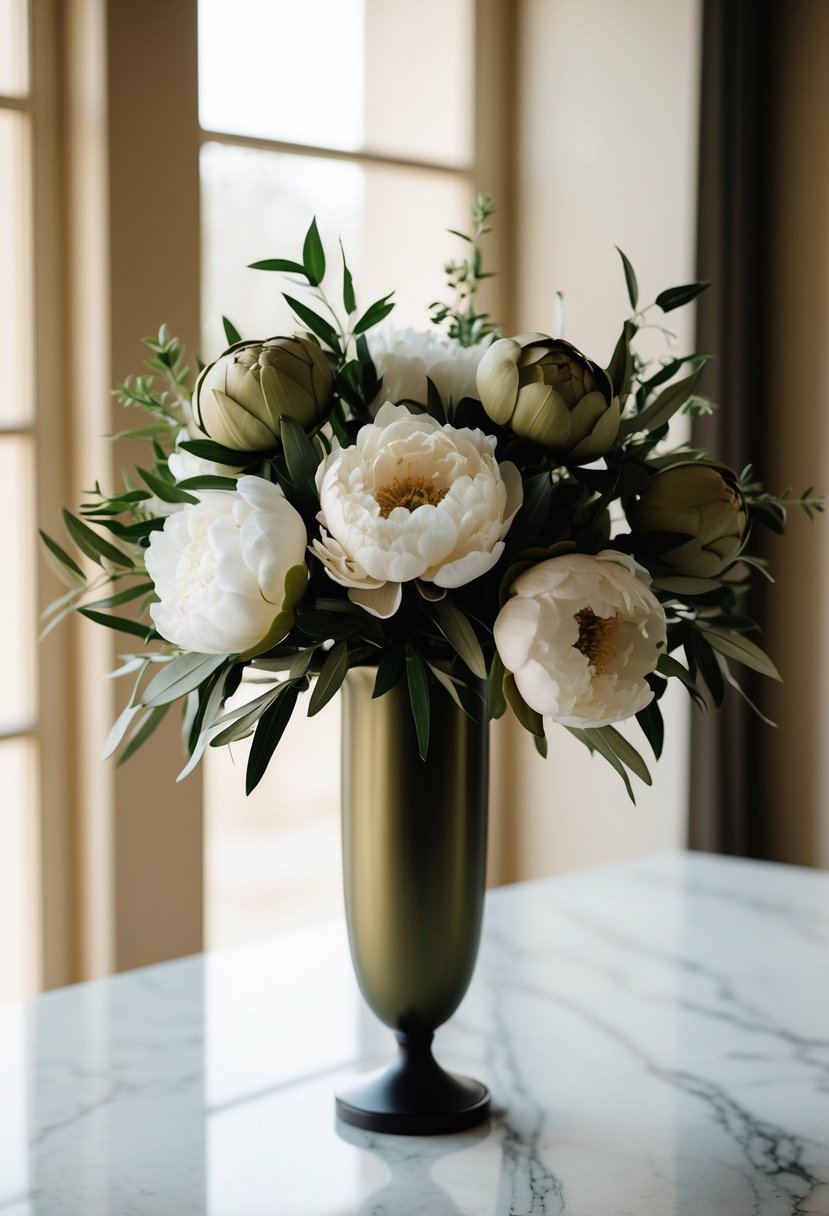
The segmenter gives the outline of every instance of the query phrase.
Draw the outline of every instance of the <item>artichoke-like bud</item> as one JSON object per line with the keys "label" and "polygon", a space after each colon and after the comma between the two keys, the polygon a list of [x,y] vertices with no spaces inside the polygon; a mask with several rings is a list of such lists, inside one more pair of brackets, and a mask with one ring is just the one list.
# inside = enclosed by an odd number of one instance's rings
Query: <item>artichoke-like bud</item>
{"label": "artichoke-like bud", "polygon": [[607,373],[567,342],[538,333],[529,333],[495,341],[483,355],[477,373],[478,392],[488,416],[497,424],[510,427],[515,434],[569,463],[588,463],[604,455],[616,439],[620,421],[620,406]]}
{"label": "artichoke-like bud", "polygon": [[281,417],[291,418],[308,431],[324,417],[332,397],[333,375],[326,356],[314,342],[300,337],[274,337],[262,342],[243,341],[234,345],[201,372],[194,389],[193,410],[199,425],[214,441],[234,450],[255,452],[273,449],[279,443]]}
{"label": "artichoke-like bud", "polygon": [[712,462],[688,462],[669,467],[655,474],[637,501],[627,508],[627,513],[635,541],[637,533],[659,534],[664,533],[687,537],[656,553],[659,563],[677,574],[700,578],[716,578],[737,558],[747,538],[749,519],[746,503],[737,476],[728,467]]}

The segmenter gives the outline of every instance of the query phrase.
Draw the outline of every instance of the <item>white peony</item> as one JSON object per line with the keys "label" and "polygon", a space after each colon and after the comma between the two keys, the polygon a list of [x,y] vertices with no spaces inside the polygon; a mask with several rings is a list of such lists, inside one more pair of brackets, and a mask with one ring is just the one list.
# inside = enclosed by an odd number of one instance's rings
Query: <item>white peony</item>
{"label": "white peony", "polygon": [[531,708],[569,727],[599,727],[631,717],[651,701],[653,694],[644,677],[654,670],[666,643],[665,611],[650,590],[650,575],[629,556],[607,549],[596,556],[572,553],[544,561],[520,574],[511,587],[511,596],[498,615],[494,627],[495,644],[505,667],[513,673],[519,692]]}
{"label": "white peony", "polygon": [[495,440],[481,431],[442,425],[426,414],[413,415],[406,407],[385,403],[373,423],[360,429],[355,446],[333,450],[317,471],[322,537],[311,546],[333,580],[349,588],[349,598],[379,617],[390,617],[400,605],[402,583],[418,578],[444,589],[463,585],[492,569],[504,549],[503,539],[524,497],[518,468],[508,462],[499,465],[494,456]]}
{"label": "white peony", "polygon": [[163,530],[152,533],[145,563],[160,601],[150,607],[151,618],[162,637],[183,650],[199,653],[232,654],[258,653],[282,639],[293,624],[293,609],[304,591],[307,579],[305,560],[307,534],[300,516],[273,483],[250,475],[239,479],[236,491],[200,491],[198,504],[188,505],[166,519]]}
{"label": "white peony", "polygon": [[382,378],[382,385],[375,406],[387,401],[395,403],[407,400],[426,406],[428,393],[427,376],[434,382],[444,403],[457,403],[464,397],[479,398],[476,382],[477,369],[488,343],[465,347],[436,329],[424,332],[387,326],[367,334],[368,347],[378,375]]}

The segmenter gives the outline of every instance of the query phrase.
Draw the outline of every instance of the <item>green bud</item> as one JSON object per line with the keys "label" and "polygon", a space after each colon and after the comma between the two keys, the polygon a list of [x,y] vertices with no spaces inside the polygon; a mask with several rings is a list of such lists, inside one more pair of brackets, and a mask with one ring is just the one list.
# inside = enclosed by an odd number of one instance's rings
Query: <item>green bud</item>
{"label": "green bud", "polygon": [[196,383],[193,399],[194,414],[201,429],[212,439],[226,447],[241,451],[268,451],[278,446],[282,416],[292,418],[308,431],[326,415],[333,391],[333,375],[326,356],[314,342],[301,337],[275,337],[262,342],[243,341],[232,346],[217,360],[202,371]]}
{"label": "green bud", "polygon": [[[749,523],[747,507],[737,476],[726,466],[708,462],[689,462],[672,466],[656,473],[645,490],[626,510],[635,543],[637,535],[648,534],[648,550],[662,566],[673,573],[700,578],[717,578],[739,555],[747,538]],[[664,548],[653,548],[659,533],[688,537]]]}
{"label": "green bud", "polygon": [[620,419],[620,405],[606,372],[567,342],[536,333],[496,340],[483,355],[477,373],[478,392],[487,415],[499,425],[508,426],[518,436],[571,463],[588,463],[604,455],[616,440]]}

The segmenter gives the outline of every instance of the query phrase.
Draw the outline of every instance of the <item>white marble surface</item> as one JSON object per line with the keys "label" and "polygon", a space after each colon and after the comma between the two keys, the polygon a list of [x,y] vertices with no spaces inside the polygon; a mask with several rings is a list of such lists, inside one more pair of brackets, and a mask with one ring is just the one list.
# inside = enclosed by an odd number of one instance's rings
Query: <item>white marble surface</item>
{"label": "white marble surface", "polygon": [[829,874],[697,856],[667,856],[507,889],[489,897],[485,939],[474,983],[459,1013],[437,1036],[439,1059],[490,1083],[496,1111],[489,1125],[461,1136],[422,1139],[377,1136],[334,1125],[333,1088],[345,1075],[389,1055],[389,1036],[362,1007],[353,982],[342,926],[175,963],[57,992],[28,1005],[0,1007],[0,1216],[572,1216],[827,1216],[829,1212]]}

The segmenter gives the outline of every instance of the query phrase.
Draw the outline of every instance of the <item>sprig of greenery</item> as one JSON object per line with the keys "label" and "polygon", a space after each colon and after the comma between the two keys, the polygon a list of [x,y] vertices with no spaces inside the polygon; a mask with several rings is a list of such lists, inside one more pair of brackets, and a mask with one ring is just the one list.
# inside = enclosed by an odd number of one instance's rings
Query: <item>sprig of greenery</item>
{"label": "sprig of greenery", "polygon": [[816,494],[813,487],[807,487],[800,495],[796,495],[789,489],[780,494],[775,494],[765,489],[762,483],[756,478],[753,467],[749,463],[740,474],[740,485],[747,502],[751,517],[781,535],[786,525],[788,508],[795,507],[802,509],[810,520],[825,510],[825,497]]}
{"label": "sprig of greenery", "polygon": [[478,194],[473,205],[472,214],[473,225],[471,235],[452,229],[447,230],[469,245],[469,256],[459,261],[449,260],[444,267],[449,289],[454,292],[454,303],[435,302],[430,305],[431,319],[437,326],[446,325],[448,335],[464,347],[474,346],[498,330],[488,313],[478,310],[478,295],[481,282],[494,276],[494,272],[485,272],[482,267],[482,238],[493,230],[487,222],[497,209],[494,199],[488,195]]}
{"label": "sprig of greenery", "polygon": [[[147,337],[142,341],[151,353],[144,363],[150,374],[128,377],[112,391],[121,405],[138,406],[146,411],[168,430],[176,431],[187,424],[191,391],[189,367],[184,364],[184,348],[177,338],[170,336],[166,325],[161,325],[157,338]],[[149,432],[147,427],[134,431],[123,432],[119,437],[149,438],[158,436],[158,432]]]}

